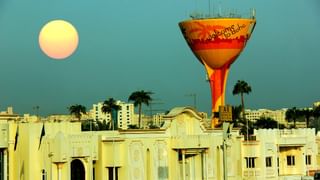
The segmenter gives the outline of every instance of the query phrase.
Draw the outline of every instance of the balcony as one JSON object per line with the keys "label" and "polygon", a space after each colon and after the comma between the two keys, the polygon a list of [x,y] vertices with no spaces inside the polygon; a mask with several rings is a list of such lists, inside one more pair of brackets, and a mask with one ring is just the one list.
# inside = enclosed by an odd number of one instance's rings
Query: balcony
{"label": "balcony", "polygon": [[306,137],[281,137],[279,140],[279,145],[282,146],[301,146],[305,145],[307,141]]}
{"label": "balcony", "polygon": [[255,135],[250,135],[248,136],[244,135],[244,140],[242,141],[243,145],[258,145],[259,144],[259,140],[258,142]]}

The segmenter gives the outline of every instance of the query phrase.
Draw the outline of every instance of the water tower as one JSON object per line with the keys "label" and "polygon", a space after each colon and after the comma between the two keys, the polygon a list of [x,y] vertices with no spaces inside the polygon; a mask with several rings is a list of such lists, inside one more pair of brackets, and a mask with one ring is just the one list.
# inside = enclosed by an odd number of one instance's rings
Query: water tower
{"label": "water tower", "polygon": [[[198,17],[192,16],[192,19],[178,23],[182,33],[186,41],[194,54],[197,58],[204,66],[207,72],[208,80],[210,84],[212,101],[212,113],[218,112],[220,106],[225,105],[225,90],[228,73],[231,65],[237,58],[243,50],[253,31],[256,23],[254,12],[250,18],[243,18],[239,16],[232,16],[222,17],[220,16],[209,18]],[[212,118],[211,126],[214,127],[221,123],[217,118]]]}

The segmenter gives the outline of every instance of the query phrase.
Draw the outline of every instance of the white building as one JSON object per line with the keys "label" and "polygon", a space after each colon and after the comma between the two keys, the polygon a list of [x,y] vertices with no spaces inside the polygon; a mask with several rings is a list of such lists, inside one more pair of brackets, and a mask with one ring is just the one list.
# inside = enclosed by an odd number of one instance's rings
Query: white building
{"label": "white building", "polygon": [[262,109],[254,110],[247,109],[245,110],[246,118],[249,120],[254,122],[258,119],[262,118],[262,117],[266,118],[270,118],[275,120],[282,124],[286,125],[287,123],[285,116],[287,109],[273,110],[266,109]]}
{"label": "white building", "polygon": [[315,102],[313,104],[313,108],[315,108],[319,106],[320,106],[320,101]]}
{"label": "white building", "polygon": [[6,120],[8,119],[15,120],[19,119],[19,115],[14,113],[13,111],[13,107],[8,107],[6,111],[1,111],[0,114],[0,120]]}
{"label": "white building", "polygon": [[[134,120],[134,105],[131,103],[127,103],[120,101],[116,101],[117,106],[118,105],[122,107],[121,108],[117,113],[117,118],[118,128],[123,129],[128,129],[128,125],[135,124],[137,123]],[[93,104],[93,108],[90,110],[91,118],[96,121],[101,121],[105,120],[106,122],[110,122],[111,120],[111,115],[110,113],[106,113],[106,114],[101,111],[103,104],[104,103],[100,102],[96,104]]]}
{"label": "white building", "polygon": [[[25,120],[17,121],[9,117],[5,120],[0,121],[0,179],[7,180],[51,180],[55,179],[62,180],[99,180],[103,179],[110,180],[114,179],[142,180],[146,179],[159,180],[223,180],[225,175],[231,180],[296,180],[306,179],[306,176],[319,170],[317,166],[319,135],[316,137],[314,129],[264,129],[256,130],[248,142],[236,129],[230,129],[230,133],[226,137],[221,128],[212,129],[205,118],[198,112],[192,108],[184,107],[176,107],[163,117],[164,123],[159,129],[136,129],[109,131],[81,132],[80,122],[65,121],[55,122],[42,121],[38,122],[29,122]],[[224,169],[223,162],[225,162],[226,169]]]}
{"label": "white building", "polygon": [[243,178],[246,179],[288,179],[293,180],[298,179],[302,179],[302,177],[310,175],[318,169],[317,162],[318,148],[315,133],[315,129],[305,128],[300,129],[285,129],[281,130],[275,129],[263,129],[255,130],[254,134],[249,141],[242,141],[242,156]]}

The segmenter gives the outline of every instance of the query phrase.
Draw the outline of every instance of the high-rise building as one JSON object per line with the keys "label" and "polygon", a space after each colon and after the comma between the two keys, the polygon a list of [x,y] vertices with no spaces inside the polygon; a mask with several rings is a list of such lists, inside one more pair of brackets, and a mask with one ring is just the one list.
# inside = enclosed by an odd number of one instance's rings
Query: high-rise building
{"label": "high-rise building", "polygon": [[[118,128],[123,129],[128,129],[128,125],[136,124],[133,117],[134,117],[134,105],[131,103],[127,103],[120,101],[116,101],[116,104],[120,106],[122,108],[117,112],[116,121],[117,119]],[[111,114],[109,113],[103,113],[101,110],[103,104],[104,103],[100,102],[96,104],[93,104],[93,108],[90,110],[91,118],[96,121],[104,121],[104,119],[107,123],[111,121]]]}

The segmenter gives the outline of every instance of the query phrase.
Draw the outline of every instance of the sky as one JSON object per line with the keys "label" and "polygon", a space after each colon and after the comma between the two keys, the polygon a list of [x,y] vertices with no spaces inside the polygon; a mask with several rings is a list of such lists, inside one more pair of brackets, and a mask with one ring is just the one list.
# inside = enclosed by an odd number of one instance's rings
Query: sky
{"label": "sky", "polygon": [[[194,98],[188,94],[196,94],[196,106],[199,111],[211,112],[211,96],[205,70],[188,47],[178,27],[178,23],[189,18],[189,14],[196,11],[206,13],[209,9],[236,10],[242,13],[249,12],[250,8],[256,8],[257,25],[245,49],[231,68],[226,87],[226,104],[240,105],[240,96],[232,96],[232,89],[237,80],[245,80],[252,88],[252,92],[245,97],[246,107],[252,109],[264,108],[275,109],[287,107],[311,107],[313,102],[320,100],[319,66],[320,36],[320,0],[260,0],[210,0],[173,0],[67,0],[0,0],[0,110],[5,110],[7,106],[13,106],[16,113],[22,114],[26,113],[35,114],[34,106],[39,106],[40,115],[61,114],[68,113],[67,107],[74,104],[83,104],[90,110],[93,104],[112,97],[126,102],[131,92],[139,90],[152,91],[154,100],[152,106],[153,112],[170,110],[174,107],[194,105]],[[74,24],[79,34],[79,46],[72,56],[62,61],[53,60],[43,54],[38,45],[38,36],[41,29],[48,21],[62,19]]]}

